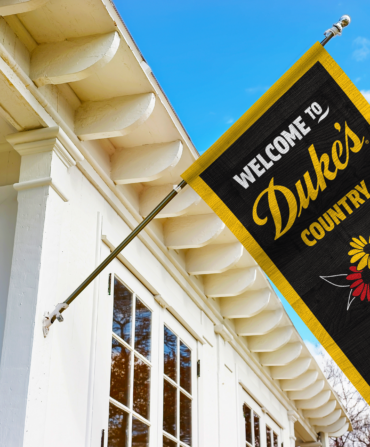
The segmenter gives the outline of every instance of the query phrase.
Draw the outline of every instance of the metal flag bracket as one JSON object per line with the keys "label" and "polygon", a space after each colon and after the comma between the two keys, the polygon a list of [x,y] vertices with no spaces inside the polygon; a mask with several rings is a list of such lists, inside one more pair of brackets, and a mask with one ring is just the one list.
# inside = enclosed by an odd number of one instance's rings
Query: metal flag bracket
{"label": "metal flag bracket", "polygon": [[42,322],[44,338],[48,335],[49,331],[49,329],[56,319],[60,322],[61,322],[65,321],[61,313],[63,311],[69,307],[68,304],[64,303],[59,303],[51,313],[47,312],[44,313],[43,322],[43,324]]}
{"label": "metal flag bracket", "polygon": [[349,25],[351,21],[351,19],[349,15],[343,15],[339,20],[338,22],[334,24],[331,28],[324,32],[325,38],[321,43],[323,46],[332,38],[337,36],[337,35],[341,36],[343,28]]}

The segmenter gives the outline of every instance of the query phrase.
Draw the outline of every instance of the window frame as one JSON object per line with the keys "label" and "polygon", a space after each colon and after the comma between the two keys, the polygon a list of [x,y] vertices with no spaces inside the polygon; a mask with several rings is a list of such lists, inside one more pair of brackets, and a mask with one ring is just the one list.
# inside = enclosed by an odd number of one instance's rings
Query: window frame
{"label": "window frame", "polygon": [[[161,349],[162,349],[160,370],[161,390],[161,397],[160,401],[161,409],[161,418],[162,424],[159,428],[159,432],[158,445],[162,445],[164,435],[179,447],[188,447],[190,446],[180,440],[180,427],[179,412],[180,404],[179,399],[177,402],[177,438],[163,430],[163,402],[164,380],[166,380],[174,386],[176,386],[178,399],[181,392],[191,399],[192,405],[192,442],[191,447],[198,447],[197,408],[197,393],[198,389],[197,372],[197,358],[198,342],[182,324],[167,310],[163,308],[161,326]],[[176,346],[180,347],[180,339],[191,351],[191,361],[192,393],[190,394],[180,386],[180,377],[178,368],[177,384],[170,378],[164,374],[164,357],[163,353],[164,343],[164,325],[179,338]],[[178,351],[177,360],[177,367],[179,367],[180,357],[180,351]]]}
{"label": "window frame", "polygon": [[[134,417],[149,427],[149,444],[150,446],[151,428],[152,425],[151,420],[152,407],[151,403],[151,393],[153,386],[152,374],[153,372],[153,363],[135,349],[135,332],[137,300],[140,300],[148,309],[151,313],[151,328],[150,332],[151,344],[151,352],[152,354],[153,336],[153,310],[147,305],[145,301],[138,296],[117,274],[112,274],[111,279],[112,281],[111,288],[113,296],[113,306],[114,304],[114,280],[116,279],[131,292],[132,296],[131,321],[131,331],[130,335],[131,339],[131,345],[121,338],[112,329],[112,339],[114,338],[119,344],[129,350],[130,354],[130,382],[128,407],[120,402],[109,396],[109,402],[129,414],[128,445],[132,445],[132,422]],[[133,409],[134,376],[135,358],[136,356],[147,365],[150,367],[150,382],[149,405],[149,419],[147,419],[138,413]]]}
{"label": "window frame", "polygon": [[[255,424],[254,422],[255,418],[255,414],[256,414],[259,420],[259,426],[260,442],[259,447],[261,447],[261,415],[253,409],[251,405],[249,405],[243,398],[242,405],[244,422],[244,426],[243,435],[244,433],[243,444],[245,446],[254,447],[256,446],[255,441]],[[252,439],[252,443],[249,443],[245,438],[245,422],[244,409],[244,405],[251,410],[251,427]]]}

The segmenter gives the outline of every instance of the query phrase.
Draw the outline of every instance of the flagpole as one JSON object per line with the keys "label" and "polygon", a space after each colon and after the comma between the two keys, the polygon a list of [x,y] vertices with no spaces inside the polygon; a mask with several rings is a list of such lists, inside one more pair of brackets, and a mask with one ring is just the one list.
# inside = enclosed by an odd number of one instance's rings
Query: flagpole
{"label": "flagpole", "polygon": [[[48,334],[51,326],[55,320],[62,322],[64,321],[62,314],[69,306],[81,293],[118,255],[122,251],[159,213],[188,183],[183,179],[162,201],[127,237],[121,244],[117,246],[115,250],[92,272],[68,298],[62,303],[57,304],[55,308],[51,313],[45,312],[43,320],[43,332],[45,338]],[[348,15],[344,15],[328,30],[324,33],[325,37],[321,44],[323,47],[334,37],[342,34],[342,29],[350,24],[351,20]]]}

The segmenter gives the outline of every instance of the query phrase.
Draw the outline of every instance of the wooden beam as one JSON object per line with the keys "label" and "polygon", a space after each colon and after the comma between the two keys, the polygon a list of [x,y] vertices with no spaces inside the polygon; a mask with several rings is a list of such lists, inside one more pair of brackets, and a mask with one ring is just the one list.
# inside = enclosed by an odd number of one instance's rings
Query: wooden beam
{"label": "wooden beam", "polygon": [[273,352],[263,353],[259,354],[260,362],[263,366],[283,366],[288,364],[297,359],[301,353],[303,346],[299,341],[294,343],[290,343],[281,348]]}
{"label": "wooden beam", "polygon": [[311,364],[312,359],[307,357],[305,358],[300,358],[294,361],[287,365],[283,366],[275,366],[271,368],[271,375],[273,379],[279,379],[279,380],[283,379],[287,380],[288,379],[293,379],[298,377],[307,371]]}
{"label": "wooden beam", "polygon": [[[111,160],[111,178],[117,184],[128,184],[153,181],[161,177],[168,171],[177,165],[182,155],[183,147],[181,141],[174,141],[174,142],[146,145],[138,147],[128,148],[116,151]],[[144,191],[140,199],[140,210],[145,217],[172,189],[174,185],[165,185],[149,188]],[[165,208],[168,208],[177,198],[176,198]],[[192,188],[187,188],[185,191]]]}
{"label": "wooden beam", "polygon": [[219,274],[204,275],[204,291],[207,296],[215,298],[215,297],[236,296],[241,294],[253,285],[257,277],[257,269],[254,267],[251,268],[241,269],[232,269]]}
{"label": "wooden beam", "polygon": [[118,97],[100,101],[89,101],[85,102],[76,110],[75,125],[75,132],[81,140],[91,140],[116,137],[126,135],[133,131],[146,121],[154,110],[155,102],[155,95],[151,93],[142,94]]}
{"label": "wooden beam", "polygon": [[289,392],[289,398],[292,400],[298,400],[309,399],[315,396],[320,392],[323,390],[325,384],[325,380],[318,380],[311,385],[304,389],[299,391],[293,391]]}
{"label": "wooden beam", "polygon": [[238,242],[230,244],[223,244],[211,245],[196,249],[190,249],[186,255],[186,266],[188,273],[192,275],[213,274],[221,273],[229,269],[235,265],[241,257],[243,252],[243,246]]}
{"label": "wooden beam", "polygon": [[224,297],[219,300],[220,307],[220,311],[223,317],[231,319],[234,318],[249,318],[258,314],[266,308],[270,301],[271,295],[270,291],[268,288],[255,291],[248,291],[236,297]]}
{"label": "wooden beam", "polygon": [[208,214],[204,215],[184,216],[167,219],[163,226],[164,238],[165,245],[169,248],[176,249],[198,248],[206,245],[218,236],[225,227],[225,224],[214,214]]}
{"label": "wooden beam", "polygon": [[328,402],[331,396],[331,391],[329,390],[325,390],[309,399],[299,400],[298,399],[295,403],[297,408],[300,409],[316,409],[322,406]]}
{"label": "wooden beam", "polygon": [[253,317],[244,319],[235,319],[235,330],[239,336],[263,335],[271,331],[278,326],[282,318],[284,313],[282,309],[278,309],[273,311],[265,311]]}
{"label": "wooden beam", "polygon": [[336,410],[329,414],[328,416],[319,418],[310,418],[310,421],[311,425],[316,425],[327,426],[332,424],[337,421],[340,417],[342,413],[342,409],[336,409]]}
{"label": "wooden beam", "polygon": [[347,418],[345,416],[343,417],[342,417],[332,424],[328,426],[326,426],[320,425],[315,427],[315,428],[317,432],[332,433],[338,432],[340,430],[345,426],[347,422]]}
{"label": "wooden beam", "polygon": [[309,418],[319,418],[327,416],[335,410],[337,404],[337,400],[329,400],[326,404],[321,407],[316,409],[304,410],[303,413],[304,417]]}
{"label": "wooden beam", "polygon": [[[201,198],[197,194],[192,188],[188,187],[180,192],[155,218],[164,218],[177,217],[186,214],[188,209],[195,203],[200,202]],[[144,189],[140,196],[140,213],[142,216],[146,216],[173,190],[173,185],[163,185],[159,186],[149,187]]]}
{"label": "wooden beam", "polygon": [[30,78],[39,86],[47,84],[62,84],[81,80],[91,75],[98,69],[109,63],[116,53],[120,43],[120,38],[117,32],[111,32],[111,33],[95,36],[82,37],[58,42],[39,45],[32,53],[31,57]]}
{"label": "wooden beam", "polygon": [[280,381],[280,385],[283,391],[293,391],[300,390],[304,389],[313,384],[316,380],[318,376],[318,371],[314,370],[311,370],[294,379],[290,380],[282,380]]}
{"label": "wooden beam", "polygon": [[336,432],[330,433],[328,433],[328,436],[331,437],[340,437],[347,432],[349,427],[349,423],[347,422],[343,427]]}
{"label": "wooden beam", "polygon": [[247,341],[249,349],[253,352],[271,352],[276,350],[282,347],[287,344],[290,340],[292,336],[294,331],[292,326],[285,326],[276,329],[269,333],[261,336],[257,336],[249,337]]}
{"label": "wooden beam", "polygon": [[50,0],[1,0],[0,5],[0,16],[5,16],[19,14],[34,10],[40,7]]}

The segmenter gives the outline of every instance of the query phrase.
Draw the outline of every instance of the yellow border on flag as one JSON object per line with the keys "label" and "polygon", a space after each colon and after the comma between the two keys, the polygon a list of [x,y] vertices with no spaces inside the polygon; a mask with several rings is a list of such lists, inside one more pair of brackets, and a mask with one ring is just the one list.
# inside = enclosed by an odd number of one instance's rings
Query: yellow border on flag
{"label": "yellow border on flag", "polygon": [[320,62],[350,99],[370,125],[370,105],[352,82],[318,41],[232,126],[188,169],[182,174],[182,178],[193,188],[223,221],[258,263],[292,306],[297,313],[363,397],[370,405],[370,386],[353,365],[287,280],[258,243],[219,197],[199,176],[210,165],[226,150],[305,74],[316,62]]}

